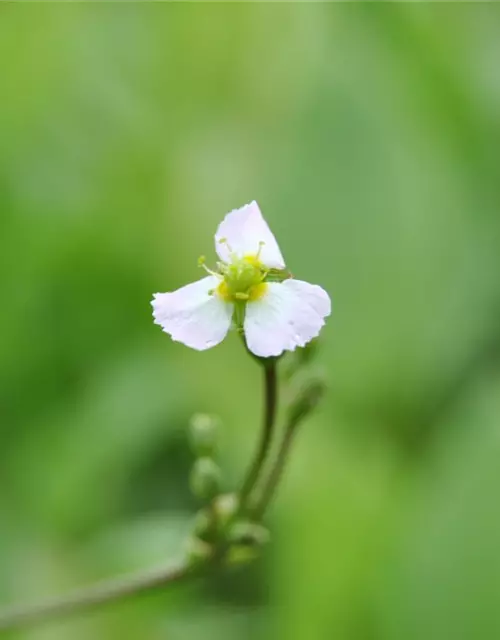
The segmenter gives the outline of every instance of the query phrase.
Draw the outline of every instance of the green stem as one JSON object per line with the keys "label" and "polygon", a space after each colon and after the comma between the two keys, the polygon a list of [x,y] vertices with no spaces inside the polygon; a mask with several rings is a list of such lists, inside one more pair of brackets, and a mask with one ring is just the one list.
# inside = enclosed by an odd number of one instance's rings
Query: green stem
{"label": "green stem", "polygon": [[268,478],[264,486],[260,499],[257,504],[253,513],[255,519],[258,520],[262,519],[275,493],[282,476],[294,437],[297,430],[297,427],[300,422],[300,415],[290,419],[286,427],[280,447],[277,453],[275,461]]}
{"label": "green stem", "polygon": [[74,613],[139,594],[143,592],[148,592],[178,582],[196,574],[196,570],[184,564],[172,567],[162,568],[109,580],[77,591],[65,597],[58,598],[23,608],[13,608],[0,613],[0,631],[8,630],[27,626],[31,624]]}
{"label": "green stem", "polygon": [[244,512],[247,508],[247,503],[260,475],[261,470],[266,459],[271,445],[274,428],[277,404],[277,368],[275,359],[271,358],[267,359],[260,359],[264,372],[264,390],[265,396],[263,426],[261,433],[261,437],[258,449],[253,461],[248,471],[240,492],[240,512]]}

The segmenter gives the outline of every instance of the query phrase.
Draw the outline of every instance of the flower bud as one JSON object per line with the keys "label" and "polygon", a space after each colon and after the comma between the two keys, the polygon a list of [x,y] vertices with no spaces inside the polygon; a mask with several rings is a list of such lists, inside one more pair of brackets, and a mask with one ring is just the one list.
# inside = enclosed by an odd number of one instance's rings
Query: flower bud
{"label": "flower bud", "polygon": [[254,547],[261,546],[268,543],[270,538],[269,531],[264,527],[258,523],[247,521],[238,521],[231,527],[228,538],[232,542],[236,544],[245,545]]}
{"label": "flower bud", "polygon": [[240,521],[235,523],[230,529],[228,536],[228,540],[230,544],[226,560],[229,565],[238,565],[245,564],[254,560],[259,556],[261,547],[269,542],[270,537],[268,530],[259,524],[247,521]]}
{"label": "flower bud", "polygon": [[197,497],[203,500],[210,500],[218,494],[220,488],[221,478],[221,473],[217,464],[210,457],[201,457],[196,460],[193,466],[190,476],[190,485],[192,493]]}
{"label": "flower bud", "polygon": [[216,448],[217,433],[220,422],[217,417],[202,413],[197,413],[191,417],[189,428],[190,442],[194,454],[198,457],[210,457],[214,455]]}
{"label": "flower bud", "polygon": [[239,507],[239,500],[236,494],[232,493],[228,494],[218,495],[214,502],[214,509],[218,523],[221,529],[226,527],[236,513]]}
{"label": "flower bud", "polygon": [[203,540],[207,540],[211,533],[214,527],[213,517],[212,516],[207,508],[204,508],[196,514],[194,521],[193,530],[194,535],[199,538]]}
{"label": "flower bud", "polygon": [[288,418],[291,423],[297,422],[305,417],[312,412],[322,398],[326,390],[326,384],[323,375],[304,370],[301,374],[296,374],[292,380],[291,391],[291,399],[288,410]]}
{"label": "flower bud", "polygon": [[228,550],[225,561],[228,565],[233,566],[244,565],[254,561],[259,555],[259,549],[256,547],[247,545],[233,544]]}
{"label": "flower bud", "polygon": [[186,542],[186,557],[190,566],[193,566],[201,564],[207,561],[211,557],[213,550],[211,545],[195,536],[190,536]]}
{"label": "flower bud", "polygon": [[289,380],[302,369],[310,365],[315,360],[319,350],[320,340],[316,338],[307,343],[304,347],[297,348],[290,356],[287,360],[285,365],[283,374],[285,379]]}

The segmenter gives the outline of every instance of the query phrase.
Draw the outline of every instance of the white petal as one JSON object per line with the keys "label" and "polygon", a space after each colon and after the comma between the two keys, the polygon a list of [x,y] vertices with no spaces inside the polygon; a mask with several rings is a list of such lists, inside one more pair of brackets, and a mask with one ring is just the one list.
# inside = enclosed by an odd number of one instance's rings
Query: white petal
{"label": "white petal", "polygon": [[[280,269],[285,268],[285,263],[275,238],[263,217],[257,203],[255,201],[229,213],[220,224],[215,236],[216,250],[222,261],[229,262],[231,250],[240,258],[246,255],[255,255],[259,251],[260,243],[264,242],[260,254],[261,262],[268,267]],[[227,243],[221,244],[220,239],[225,239]]]}
{"label": "white petal", "polygon": [[233,311],[233,305],[224,301],[216,295],[210,295],[209,291],[217,287],[219,280],[213,276],[209,276],[198,281],[187,285],[173,292],[155,294],[152,303],[155,323],[160,325],[166,333],[170,334],[173,340],[181,342],[190,347],[199,350],[204,350],[219,344],[225,337],[230,327]]}
{"label": "white petal", "polygon": [[324,323],[324,318],[331,313],[331,303],[328,294],[319,286],[293,279],[288,279],[281,283],[268,283],[266,292],[262,298],[247,304],[244,325],[245,336],[248,347],[255,355],[262,357],[278,356],[285,350],[293,351],[297,346],[303,347],[312,339],[318,335]]}

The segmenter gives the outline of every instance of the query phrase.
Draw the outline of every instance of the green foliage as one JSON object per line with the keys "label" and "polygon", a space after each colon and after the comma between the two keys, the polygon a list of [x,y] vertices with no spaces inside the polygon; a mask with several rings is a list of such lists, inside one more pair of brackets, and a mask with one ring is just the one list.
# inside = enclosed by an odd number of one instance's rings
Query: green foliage
{"label": "green foliage", "polygon": [[152,321],[149,302],[154,292],[172,290],[201,276],[195,258],[203,252],[211,263],[215,227],[226,212],[255,198],[270,223],[293,276],[323,285],[333,298],[333,313],[323,333],[318,358],[331,383],[322,405],[298,432],[291,461],[267,519],[272,538],[262,560],[210,580],[12,636],[31,639],[260,638],[366,640],[474,640],[500,637],[499,458],[500,179],[498,174],[500,14],[496,5],[168,4],[4,4],[0,21],[0,282],[3,304],[0,319],[0,601],[22,602],[179,556],[198,506],[189,489],[188,422],[194,412],[217,413],[225,426],[218,459],[232,488],[257,442],[262,394],[259,367],[247,357],[237,335],[212,351],[198,354],[170,341]]}

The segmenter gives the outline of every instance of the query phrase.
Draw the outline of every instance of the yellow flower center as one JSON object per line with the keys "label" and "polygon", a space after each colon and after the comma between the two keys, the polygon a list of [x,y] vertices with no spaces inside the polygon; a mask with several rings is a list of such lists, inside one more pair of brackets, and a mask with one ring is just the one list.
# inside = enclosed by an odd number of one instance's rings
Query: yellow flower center
{"label": "yellow flower center", "polygon": [[249,293],[249,301],[255,301],[261,299],[265,294],[268,287],[268,283],[262,282],[253,286]]}
{"label": "yellow flower center", "polygon": [[263,281],[267,273],[266,269],[259,259],[259,255],[246,255],[241,259],[237,259],[226,266],[223,272],[223,279],[216,289],[217,295],[227,302],[245,302],[258,300],[264,295],[267,289],[267,284]]}

